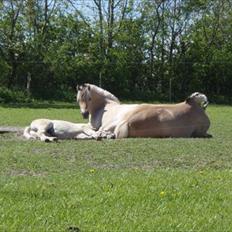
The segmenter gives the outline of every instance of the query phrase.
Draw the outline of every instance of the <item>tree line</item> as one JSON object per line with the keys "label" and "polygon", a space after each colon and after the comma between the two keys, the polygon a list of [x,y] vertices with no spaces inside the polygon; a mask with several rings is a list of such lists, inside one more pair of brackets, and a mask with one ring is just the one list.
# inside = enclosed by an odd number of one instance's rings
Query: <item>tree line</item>
{"label": "tree line", "polygon": [[195,91],[205,92],[214,101],[228,103],[232,101],[232,0],[107,0],[0,0],[0,101],[15,100],[26,97],[33,98],[68,100],[73,99],[76,84],[88,82],[99,85],[113,93],[120,98],[147,100],[178,100]]}

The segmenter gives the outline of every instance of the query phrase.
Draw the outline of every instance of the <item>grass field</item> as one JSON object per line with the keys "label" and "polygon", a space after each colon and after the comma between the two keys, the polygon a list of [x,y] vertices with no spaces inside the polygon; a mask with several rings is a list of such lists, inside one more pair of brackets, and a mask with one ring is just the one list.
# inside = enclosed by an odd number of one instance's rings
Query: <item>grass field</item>
{"label": "grass field", "polygon": [[[211,122],[211,127],[209,132],[213,135],[213,139],[133,139],[93,141],[64,141],[46,144],[39,141],[26,141],[14,134],[0,134],[0,231],[205,231],[232,231],[232,145],[231,141],[232,129],[232,106],[211,106],[207,109]],[[61,119],[82,122],[79,111],[75,105],[65,104],[42,104],[35,107],[11,106],[0,106],[0,125],[10,125],[25,126],[33,119],[41,117]]]}

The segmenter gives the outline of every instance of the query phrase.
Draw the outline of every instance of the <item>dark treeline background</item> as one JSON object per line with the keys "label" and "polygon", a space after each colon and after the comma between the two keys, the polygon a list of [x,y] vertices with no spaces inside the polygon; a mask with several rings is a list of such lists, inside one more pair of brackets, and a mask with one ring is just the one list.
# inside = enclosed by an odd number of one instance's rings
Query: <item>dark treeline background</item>
{"label": "dark treeline background", "polygon": [[99,85],[113,93],[120,98],[148,100],[160,99],[176,101],[195,91],[200,91],[206,93],[212,101],[227,103],[232,102],[232,0],[90,0],[0,0],[0,102],[28,100],[34,98],[68,100],[74,100],[74,92],[77,83],[87,82]]}

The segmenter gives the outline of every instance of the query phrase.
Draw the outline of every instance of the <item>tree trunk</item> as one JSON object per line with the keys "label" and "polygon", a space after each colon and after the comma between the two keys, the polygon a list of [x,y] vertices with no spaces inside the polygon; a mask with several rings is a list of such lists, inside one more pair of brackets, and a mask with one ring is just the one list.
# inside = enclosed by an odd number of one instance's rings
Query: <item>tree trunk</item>
{"label": "tree trunk", "polygon": [[17,65],[15,55],[13,51],[10,52],[10,57],[11,71],[8,82],[8,88],[12,88],[15,83],[17,70]]}
{"label": "tree trunk", "polygon": [[113,32],[114,16],[114,0],[109,0],[108,5],[108,49],[111,49],[113,44]]}
{"label": "tree trunk", "polygon": [[99,83],[100,81],[102,85],[102,72],[104,59],[105,55],[104,46],[104,38],[103,21],[102,4],[102,0],[94,0],[94,2],[96,5],[98,10],[99,22],[99,33],[100,31],[99,39],[99,43],[100,57],[100,61],[101,65],[99,75],[99,80],[100,78]]}

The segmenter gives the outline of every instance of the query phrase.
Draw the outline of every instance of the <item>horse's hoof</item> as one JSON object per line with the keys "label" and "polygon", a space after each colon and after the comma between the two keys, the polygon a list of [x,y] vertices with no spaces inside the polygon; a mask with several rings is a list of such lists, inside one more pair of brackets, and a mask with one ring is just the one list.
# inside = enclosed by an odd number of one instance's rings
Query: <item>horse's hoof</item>
{"label": "horse's hoof", "polygon": [[210,134],[206,134],[205,138],[212,138],[214,137]]}
{"label": "horse's hoof", "polygon": [[108,139],[116,139],[116,138],[115,134],[110,134],[112,135],[108,135],[107,138]]}
{"label": "horse's hoof", "polygon": [[96,138],[97,141],[101,141],[102,139],[102,137],[98,136]]}

